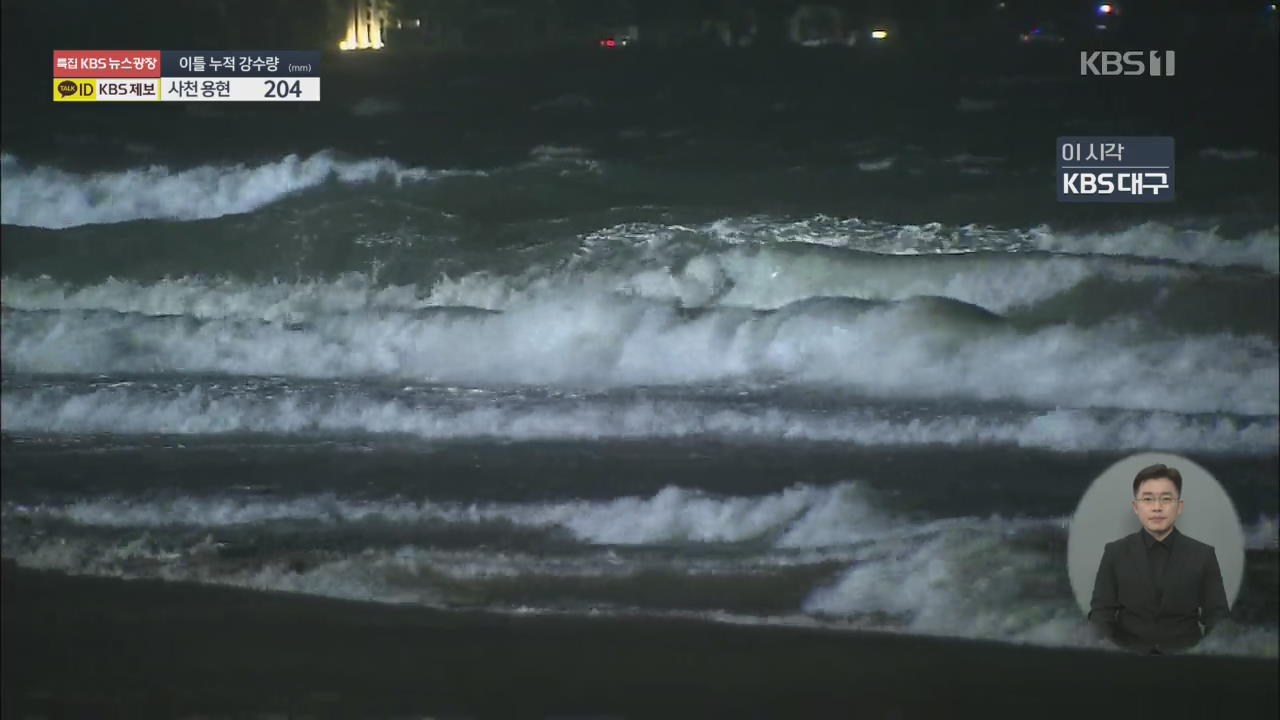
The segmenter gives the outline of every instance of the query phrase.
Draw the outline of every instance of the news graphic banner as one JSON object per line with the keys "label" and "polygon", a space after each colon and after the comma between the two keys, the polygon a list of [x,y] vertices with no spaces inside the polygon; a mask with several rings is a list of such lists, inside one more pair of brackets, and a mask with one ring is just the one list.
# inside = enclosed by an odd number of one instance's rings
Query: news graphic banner
{"label": "news graphic banner", "polygon": [[1061,202],[1170,202],[1174,200],[1174,138],[1159,136],[1106,136],[1102,137],[1057,137],[1057,199]]}
{"label": "news graphic banner", "polygon": [[312,102],[320,100],[320,51],[265,51],[55,50],[53,62],[53,101],[59,102],[181,101],[190,102]]}

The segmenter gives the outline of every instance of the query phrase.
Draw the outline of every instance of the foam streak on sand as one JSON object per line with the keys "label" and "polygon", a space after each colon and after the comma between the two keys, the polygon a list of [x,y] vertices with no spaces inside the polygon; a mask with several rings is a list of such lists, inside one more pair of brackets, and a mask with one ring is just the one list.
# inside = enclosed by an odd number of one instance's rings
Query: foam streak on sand
{"label": "foam streak on sand", "polygon": [[[344,598],[442,606],[488,599],[490,610],[511,611],[507,593],[526,599],[550,582],[556,589],[539,611],[577,613],[587,609],[689,616],[679,603],[689,585],[730,583],[766,598],[776,583],[804,576],[813,586],[789,622],[1066,646],[1094,646],[1059,572],[1065,518],[956,517],[920,522],[892,516],[862,484],[847,482],[829,487],[797,485],[775,494],[753,497],[716,496],[669,485],[653,496],[591,501],[466,504],[448,502],[354,501],[329,494],[291,498],[215,497],[150,500],[107,498],[62,505],[4,506],[4,520],[19,530],[5,535],[4,554],[25,566],[121,577],[159,577]],[[535,545],[527,538],[516,548],[455,549],[407,544],[343,547],[332,538],[384,524],[430,528],[512,525],[530,532],[568,533],[580,546],[555,552],[526,552]],[[1200,651],[1276,657],[1277,636],[1274,628],[1248,625]],[[603,599],[643,587],[653,606],[633,609]],[[50,543],[39,530],[54,522],[72,524],[71,536]],[[709,614],[739,622],[763,622],[746,604],[736,611]],[[297,548],[302,536],[329,550],[312,553]],[[1258,537],[1275,518],[1263,518],[1249,534]]]}

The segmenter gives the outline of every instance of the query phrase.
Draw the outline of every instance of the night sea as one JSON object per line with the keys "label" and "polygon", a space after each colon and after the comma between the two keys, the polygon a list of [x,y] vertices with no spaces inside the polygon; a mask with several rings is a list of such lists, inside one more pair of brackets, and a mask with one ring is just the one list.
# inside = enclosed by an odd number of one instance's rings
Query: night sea
{"label": "night sea", "polygon": [[[1231,624],[1168,665],[1228,683],[1202,716],[1270,716],[1276,706],[1280,428],[1280,224],[1274,33],[1268,46],[1181,52],[1176,78],[1081,78],[1070,51],[994,54],[968,62],[849,49],[581,51],[536,55],[325,53],[321,103],[50,103],[48,49],[5,46],[2,171],[2,542],[5,582],[5,707],[38,716],[175,716],[272,710],[318,717],[425,712],[457,717],[797,716],[934,717],[1001,714],[979,668],[1000,666],[1027,694],[1098,664],[1146,678],[1150,664],[1095,639],[1074,599],[1065,566],[1069,523],[1082,494],[1103,470],[1132,453],[1167,450],[1203,464],[1227,490],[1246,532],[1246,568]],[[1054,193],[1054,138],[1067,135],[1174,136],[1177,199],[1167,204],[1058,203]],[[1237,56],[1257,67],[1225,81],[1196,61]],[[1039,697],[1053,711],[1088,707],[1085,697]],[[897,658],[912,668],[906,678],[875,675]],[[254,675],[255,656],[293,670]],[[149,667],[154,687],[122,668]],[[175,49],[158,32],[147,47]],[[829,677],[837,696],[812,690]]]}

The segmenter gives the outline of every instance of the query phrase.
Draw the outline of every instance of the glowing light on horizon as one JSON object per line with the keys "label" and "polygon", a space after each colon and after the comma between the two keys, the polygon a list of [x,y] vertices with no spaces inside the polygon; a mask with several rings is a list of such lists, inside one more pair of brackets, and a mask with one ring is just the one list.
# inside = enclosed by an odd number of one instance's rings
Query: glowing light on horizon
{"label": "glowing light on horizon", "polygon": [[352,11],[349,17],[345,38],[339,42],[339,49],[345,51],[371,49],[375,50],[383,48],[385,44],[383,38],[389,26],[388,9],[386,3],[379,0],[356,0],[352,6]]}

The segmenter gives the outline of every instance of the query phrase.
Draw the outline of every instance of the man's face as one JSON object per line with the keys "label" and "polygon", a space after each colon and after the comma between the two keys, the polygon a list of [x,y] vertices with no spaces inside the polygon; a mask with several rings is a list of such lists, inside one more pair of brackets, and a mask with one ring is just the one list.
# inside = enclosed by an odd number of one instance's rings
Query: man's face
{"label": "man's face", "polygon": [[1171,530],[1176,519],[1182,512],[1183,502],[1180,498],[1176,487],[1171,480],[1164,478],[1156,478],[1142,482],[1132,506],[1144,528],[1153,535],[1162,536]]}

